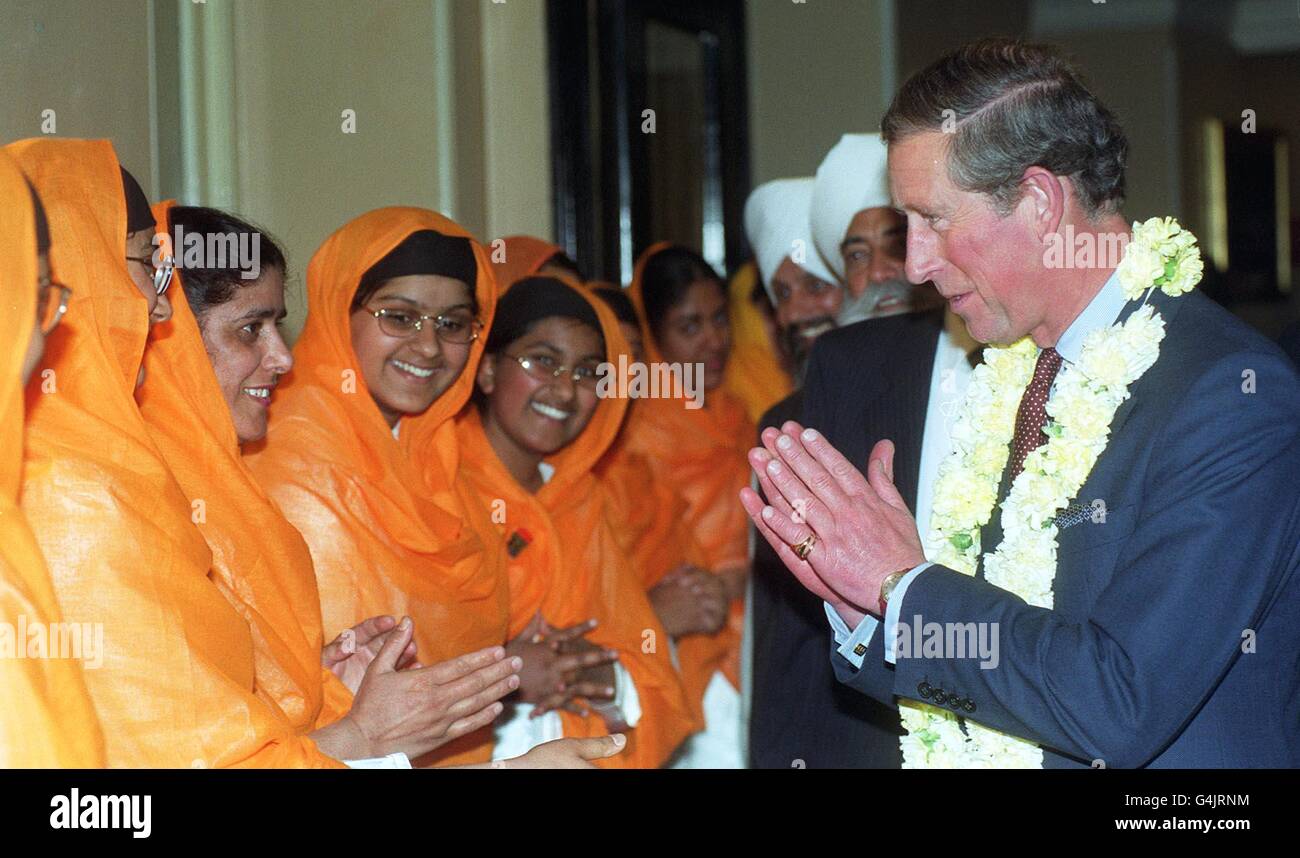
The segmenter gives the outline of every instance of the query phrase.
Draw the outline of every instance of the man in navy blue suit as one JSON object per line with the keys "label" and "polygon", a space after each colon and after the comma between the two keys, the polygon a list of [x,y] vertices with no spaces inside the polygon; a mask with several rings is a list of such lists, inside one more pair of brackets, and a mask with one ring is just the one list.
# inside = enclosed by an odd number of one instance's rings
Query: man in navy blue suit
{"label": "man in navy blue suit", "polygon": [[[1037,350],[1033,378],[1019,397],[1015,429],[992,515],[979,532],[981,555],[973,576],[926,560],[915,520],[894,483],[894,448],[887,438],[873,445],[865,477],[818,432],[792,423],[766,430],[750,458],[770,506],[748,488],[741,498],[757,527],[802,584],[825,601],[838,680],[886,704],[915,699],[953,715],[963,735],[982,724],[1039,746],[1045,767],[1300,767],[1300,396],[1300,374],[1277,347],[1195,291],[1174,297],[1156,287],[1129,301],[1116,259],[1100,251],[1130,231],[1122,214],[1127,143],[1118,122],[1053,50],[998,38],[964,46],[906,82],[883,120],[893,201],[908,217],[907,275],[916,284],[930,279],[979,341],[1004,346],[1029,336]],[[1056,553],[1049,608],[986,581],[987,559],[1004,541],[1000,514],[1028,454],[1050,442],[1052,399],[1104,331],[1131,318],[1144,304],[1154,308],[1166,326],[1156,361],[1128,387],[1129,396],[1112,415],[1104,447],[1078,492],[1051,517]],[[911,644],[930,628],[978,631],[992,651],[966,652]],[[1064,235],[1068,254],[1053,253]]]}

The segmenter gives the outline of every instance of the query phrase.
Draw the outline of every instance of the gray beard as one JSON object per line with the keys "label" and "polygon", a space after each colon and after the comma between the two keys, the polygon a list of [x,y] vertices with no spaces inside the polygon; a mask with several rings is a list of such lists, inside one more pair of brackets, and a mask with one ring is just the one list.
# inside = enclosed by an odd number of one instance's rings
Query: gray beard
{"label": "gray beard", "polygon": [[[837,317],[837,322],[841,327],[865,320],[922,311],[938,306],[943,301],[934,287],[928,284],[916,286],[901,280],[897,280],[871,286],[855,299],[848,295]],[[888,299],[896,299],[900,302],[881,310],[880,305]]]}

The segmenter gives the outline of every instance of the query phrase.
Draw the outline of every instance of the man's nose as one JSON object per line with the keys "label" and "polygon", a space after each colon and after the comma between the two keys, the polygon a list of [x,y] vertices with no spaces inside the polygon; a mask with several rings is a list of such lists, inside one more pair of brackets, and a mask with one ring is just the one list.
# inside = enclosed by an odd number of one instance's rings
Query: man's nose
{"label": "man's nose", "polygon": [[821,294],[814,294],[803,288],[797,288],[792,290],[786,315],[789,324],[794,324],[813,318],[830,314],[827,305],[834,299],[829,290]]}
{"label": "man's nose", "polygon": [[868,273],[869,281],[874,284],[878,284],[897,280],[905,276],[905,262],[881,251],[872,255]]}
{"label": "man's nose", "polygon": [[934,241],[932,236],[927,234],[924,227],[917,228],[909,225],[906,249],[906,259],[903,269],[908,281],[917,285],[930,281],[941,266],[941,261],[934,249]]}

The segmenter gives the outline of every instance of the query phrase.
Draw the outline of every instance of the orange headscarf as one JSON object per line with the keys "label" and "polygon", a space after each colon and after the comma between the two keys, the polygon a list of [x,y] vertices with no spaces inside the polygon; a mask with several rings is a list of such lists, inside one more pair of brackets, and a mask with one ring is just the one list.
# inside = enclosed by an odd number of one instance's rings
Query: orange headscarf
{"label": "orange headscarf", "polygon": [[21,372],[36,313],[37,252],[34,214],[28,185],[10,155],[0,151],[0,205],[6,213],[0,243],[0,327],[0,353],[0,620],[12,635],[13,652],[0,653],[0,768],[101,767],[104,763],[103,739],[78,660],[50,657],[28,657],[28,635],[20,635],[18,628],[49,629],[63,622],[45,563],[18,501],[23,466],[24,434],[24,394]]}
{"label": "orange headscarf", "polygon": [[560,246],[535,237],[524,235],[517,235],[500,238],[493,242],[490,254],[498,288],[503,291],[519,280],[535,274],[554,256],[565,251]]}
{"label": "orange headscarf", "polygon": [[758,281],[758,267],[752,260],[736,271],[728,284],[728,299],[732,341],[731,351],[724,374],[723,388],[742,402],[751,421],[757,423],[765,412],[792,392],[793,384],[791,377],[781,364],[767,324],[751,298]]}
{"label": "orange headscarf", "polygon": [[[625,429],[627,447],[648,462],[656,478],[672,487],[686,503],[685,519],[702,554],[705,567],[715,572],[748,564],[748,519],[738,499],[739,490],[749,484],[749,466],[746,457],[756,431],[740,403],[720,386],[704,395],[704,408],[688,409],[681,399],[658,398],[639,401]],[[679,660],[683,682],[692,701],[700,701],[714,672],[721,669],[735,688],[739,688],[739,655],[744,602],[734,599],[727,626],[713,636],[691,635],[680,640]],[[647,249],[637,261],[629,295],[638,312],[648,363],[664,360],[647,320],[643,291],[643,273],[649,258],[672,245],[660,242]]]}
{"label": "orange headscarf", "polygon": [[[684,518],[685,504],[670,485],[656,478],[649,462],[639,453],[630,449],[628,426],[638,420],[638,402],[629,401],[622,428],[609,448],[595,466],[596,475],[609,493],[618,512],[619,523],[616,533],[645,589],[649,591],[672,571],[683,564],[705,567],[707,563]],[[587,285],[591,290],[622,292],[621,287],[600,281],[591,281]],[[636,358],[629,349],[625,354],[629,364]]]}
{"label": "orange headscarf", "polygon": [[[301,735],[338,720],[349,711],[353,695],[321,662],[322,634],[319,599],[310,553],[304,540],[266,495],[243,461],[235,429],[181,283],[179,270],[169,292],[173,314],[170,322],[156,328],[144,358],[148,381],[140,393],[141,410],[159,449],[192,506],[200,503],[193,516],[211,551],[213,581],[248,624],[253,634],[256,692],[281,710]],[[153,209],[158,223],[166,228],[171,203],[161,203]]]}
{"label": "orange headscarf", "polygon": [[[447,236],[471,238],[477,266],[475,293],[481,320],[489,327],[495,301],[495,283],[485,251],[464,229],[433,211],[410,207],[389,207],[368,212],[340,228],[315,252],[307,272],[308,318],[294,350],[295,367],[277,391],[265,444],[245,457],[259,482],[306,539],[315,566],[326,639],[376,614],[411,615],[421,663],[431,664],[505,642],[509,607],[505,571],[499,551],[486,551],[472,516],[479,511],[456,478],[459,457],[452,418],[468,400],[484,342],[480,336],[460,377],[422,415],[402,417],[396,440],[369,393],[351,346],[350,307],[363,274],[415,231],[432,230]],[[491,732],[486,728],[438,749],[435,759],[439,765],[490,760]]]}
{"label": "orange headscarf", "polygon": [[[692,714],[672,662],[666,636],[614,531],[622,525],[592,468],[617,435],[629,400],[602,396],[588,425],[572,443],[546,461],[556,469],[553,476],[535,495],[522,488],[501,462],[486,437],[478,409],[471,406],[456,420],[465,471],[484,507],[502,510],[495,536],[503,549],[512,535],[523,530],[531,541],[508,561],[511,611],[510,638],[518,636],[538,612],[552,627],[566,627],[594,617],[599,623],[586,638],[599,646],[619,651],[620,663],[633,680],[641,703],[641,720],[629,735],[629,747],[620,755],[597,763],[603,767],[654,768],[664,763],[686,736],[702,727]],[[583,287],[564,281],[593,307],[600,321],[609,361],[629,349],[612,312]],[[604,720],[595,714],[584,717],[561,711],[565,737],[606,735]]]}
{"label": "orange headscarf", "polygon": [[32,409],[22,502],[49,564],[58,598],[68,617],[103,623],[104,665],[86,672],[86,681],[103,726],[108,764],[117,767],[287,766],[320,756],[310,740],[297,736],[282,715],[255,695],[253,643],[247,624],[208,577],[212,555],[191,517],[196,511],[172,475],[150,435],[133,395],[148,333],[147,305],[125,269],[126,211],[117,159],[109,141],[36,139],[11,144],[8,150],[28,173],[47,206],[55,254],[53,275],[74,290],[67,317],[56,333],[44,363],[54,372]]}

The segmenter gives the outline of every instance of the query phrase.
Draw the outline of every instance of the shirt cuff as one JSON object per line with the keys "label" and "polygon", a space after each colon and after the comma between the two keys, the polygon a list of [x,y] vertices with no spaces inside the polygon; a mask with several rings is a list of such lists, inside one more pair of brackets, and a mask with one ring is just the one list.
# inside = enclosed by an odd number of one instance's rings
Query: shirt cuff
{"label": "shirt cuff", "polygon": [[642,716],[642,711],[638,693],[632,677],[622,665],[616,662],[614,666],[615,670],[615,696],[612,704],[620,709],[628,726],[633,727],[637,726]]}
{"label": "shirt cuff", "polygon": [[347,760],[343,761],[348,768],[359,769],[411,769],[412,766],[409,759],[405,753],[398,752],[379,758],[371,758],[356,760]]}
{"label": "shirt cuff", "polygon": [[879,623],[877,619],[869,614],[865,616],[854,630],[850,631],[844,621],[830,604],[824,602],[825,611],[833,632],[835,642],[842,657],[856,668],[860,668],[869,645]]}
{"label": "shirt cuff", "polygon": [[926,562],[915,567],[899,580],[888,600],[884,623],[885,647],[885,659],[888,664],[895,664],[895,656],[897,628],[901,611],[901,606],[907,589],[915,578],[933,564]]}

